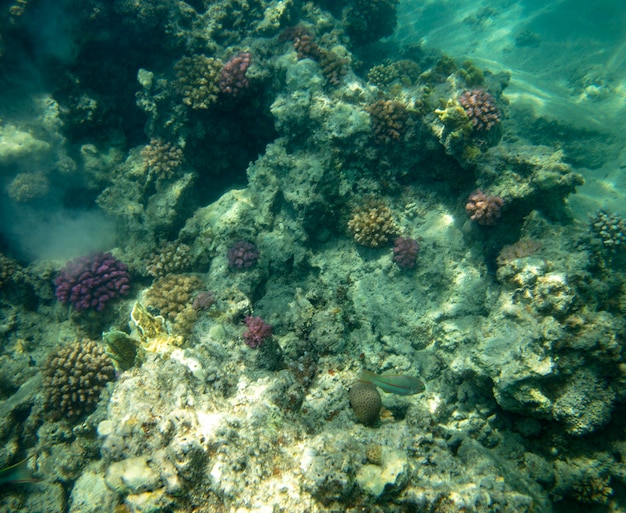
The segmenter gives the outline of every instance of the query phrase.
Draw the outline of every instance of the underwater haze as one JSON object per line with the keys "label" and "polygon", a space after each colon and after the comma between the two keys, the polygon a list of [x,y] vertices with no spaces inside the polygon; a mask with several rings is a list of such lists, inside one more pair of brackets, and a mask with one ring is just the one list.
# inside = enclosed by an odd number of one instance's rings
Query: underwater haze
{"label": "underwater haze", "polygon": [[501,513],[626,512],[626,9],[621,1],[298,0],[4,0],[0,8],[0,513],[357,513]]}

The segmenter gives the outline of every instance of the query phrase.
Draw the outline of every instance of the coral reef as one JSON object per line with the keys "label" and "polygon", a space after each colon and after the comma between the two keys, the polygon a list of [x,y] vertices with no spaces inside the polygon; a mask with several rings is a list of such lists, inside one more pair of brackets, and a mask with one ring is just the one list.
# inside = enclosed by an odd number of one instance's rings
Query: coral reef
{"label": "coral reef", "polygon": [[484,193],[480,190],[476,190],[469,195],[465,208],[466,212],[470,219],[481,225],[488,226],[494,226],[501,215],[501,211],[504,201],[501,197],[488,195]]}
{"label": "coral reef", "polygon": [[42,369],[43,379],[44,401],[47,412],[55,419],[66,417],[73,421],[93,411],[106,384],[114,379],[115,371],[111,360],[97,343],[91,340],[83,340],[69,344],[54,351],[49,357]]}
{"label": "coral reef", "polygon": [[[603,132],[581,132],[564,121],[520,113],[520,94],[505,94],[512,76],[449,57],[427,43],[414,44],[392,33],[402,4],[395,0],[115,1],[15,2],[26,7],[16,18],[6,11],[1,35],[9,51],[0,129],[0,158],[7,211],[20,214],[14,231],[36,214],[64,221],[109,216],[120,265],[108,254],[74,260],[57,277],[56,297],[89,314],[71,315],[54,300],[55,259],[31,260],[9,229],[0,238],[0,469],[26,455],[37,487],[4,486],[0,509],[13,512],[293,511],[504,512],[622,509],[626,451],[620,413],[626,397],[624,247],[622,218],[603,210],[588,224],[577,222],[581,202],[566,200],[583,181],[576,167],[610,147],[615,158],[622,148]],[[35,88],[26,73],[43,12],[52,14],[69,48],[46,47]],[[478,31],[503,11],[491,7],[468,13],[463,23]],[[94,342],[64,344],[99,334],[118,375],[110,387],[111,364]],[[35,192],[32,180],[38,172],[49,181],[50,193]],[[100,402],[95,387],[68,395],[62,391],[78,383],[99,385]],[[55,408],[72,423],[47,418],[44,410]],[[88,374],[86,362],[101,362],[107,372]],[[61,367],[39,365],[51,351]],[[131,297],[112,309],[109,302],[122,293]],[[371,379],[359,369],[380,369],[381,375]],[[472,191],[467,207],[469,219],[458,215]],[[22,78],[30,88],[13,91]]]}
{"label": "coral reef", "polygon": [[259,251],[253,243],[245,240],[241,240],[236,242],[228,249],[227,254],[228,264],[231,269],[242,270],[248,269],[256,265],[260,255]]}
{"label": "coral reef", "polygon": [[245,89],[249,88],[249,82],[246,73],[251,63],[251,52],[238,52],[229,59],[224,65],[220,73],[218,84],[221,93],[229,96],[236,97]]}
{"label": "coral reef", "polygon": [[272,337],[272,326],[268,325],[261,317],[246,316],[243,323],[246,325],[246,329],[243,334],[243,338],[246,344],[251,348],[257,348],[261,346],[264,341]]}
{"label": "coral reef", "polygon": [[466,91],[458,97],[458,101],[465,111],[472,125],[477,132],[487,132],[493,129],[501,120],[499,111],[494,97],[488,92],[483,89],[475,89],[470,91]]}
{"label": "coral reef", "polygon": [[417,240],[409,237],[399,237],[394,240],[393,255],[393,261],[402,269],[414,269],[416,265],[417,255],[419,251],[419,244]]}
{"label": "coral reef", "polygon": [[130,277],[127,266],[118,260],[110,253],[96,253],[88,256],[78,257],[67,263],[55,280],[55,294],[58,300],[62,303],[71,305],[77,311],[92,309],[100,312],[111,300],[128,294],[130,290]]}
{"label": "coral reef", "polygon": [[367,247],[378,248],[386,245],[393,236],[397,234],[399,229],[394,219],[391,211],[382,201],[374,200],[369,200],[363,205],[357,207],[353,210],[352,215],[348,223],[348,228],[357,243]]}

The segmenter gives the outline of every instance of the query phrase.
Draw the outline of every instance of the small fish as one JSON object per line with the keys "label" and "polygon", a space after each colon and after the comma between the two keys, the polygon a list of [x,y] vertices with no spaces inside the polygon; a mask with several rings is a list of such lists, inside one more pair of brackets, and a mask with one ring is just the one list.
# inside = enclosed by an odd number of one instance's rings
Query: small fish
{"label": "small fish", "polygon": [[425,390],[425,386],[422,380],[418,378],[408,376],[388,374],[378,375],[372,372],[366,370],[362,370],[359,375],[359,381],[370,383],[380,388],[387,393],[392,393],[400,395],[411,395],[419,393]]}
{"label": "small fish", "polygon": [[0,486],[4,486],[25,483],[33,483],[41,481],[33,477],[28,467],[28,459],[24,459],[24,460],[0,470]]}

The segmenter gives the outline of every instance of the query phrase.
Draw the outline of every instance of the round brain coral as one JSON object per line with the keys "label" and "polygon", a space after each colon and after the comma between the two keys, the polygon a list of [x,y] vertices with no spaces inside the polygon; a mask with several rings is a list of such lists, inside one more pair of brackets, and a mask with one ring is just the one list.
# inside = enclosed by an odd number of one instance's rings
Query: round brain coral
{"label": "round brain coral", "polygon": [[90,413],[95,409],[101,393],[107,382],[112,381],[115,376],[115,371],[112,361],[102,348],[95,341],[87,340],[73,343],[64,347],[59,348],[50,355],[42,370],[43,378],[44,402],[46,409],[53,418],[67,417],[74,420]]}
{"label": "round brain coral", "polygon": [[351,406],[358,420],[365,425],[370,426],[374,424],[378,419],[382,403],[380,394],[374,385],[370,383],[358,382],[351,387],[349,394],[349,398]]}

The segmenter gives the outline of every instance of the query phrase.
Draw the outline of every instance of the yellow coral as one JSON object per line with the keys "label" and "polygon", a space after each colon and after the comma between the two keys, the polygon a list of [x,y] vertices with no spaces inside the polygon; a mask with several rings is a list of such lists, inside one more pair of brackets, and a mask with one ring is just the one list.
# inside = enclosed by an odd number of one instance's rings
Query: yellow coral
{"label": "yellow coral", "polygon": [[193,109],[206,109],[217,100],[219,92],[218,82],[223,64],[221,60],[207,57],[201,53],[196,55],[182,57],[175,65],[176,75],[177,79],[175,85],[182,98],[183,103],[189,106]]}
{"label": "yellow coral", "polygon": [[398,226],[394,220],[391,210],[379,200],[370,200],[365,205],[355,208],[351,218],[348,223],[348,227],[356,242],[364,246],[376,248],[383,246],[388,243],[391,237],[398,235],[399,231]]}

